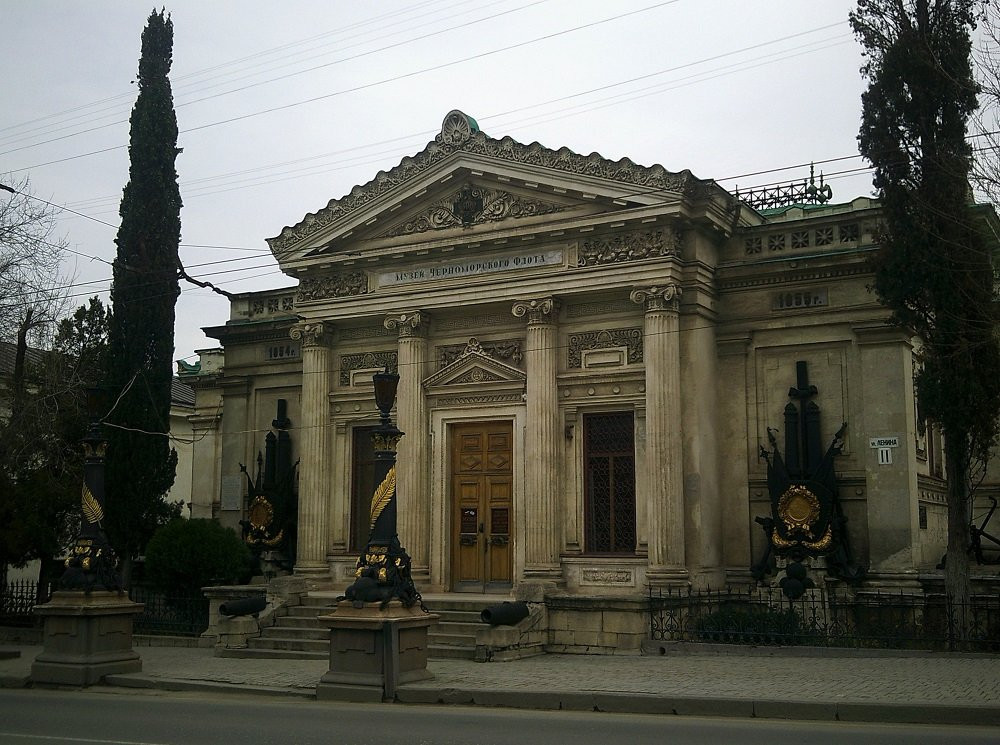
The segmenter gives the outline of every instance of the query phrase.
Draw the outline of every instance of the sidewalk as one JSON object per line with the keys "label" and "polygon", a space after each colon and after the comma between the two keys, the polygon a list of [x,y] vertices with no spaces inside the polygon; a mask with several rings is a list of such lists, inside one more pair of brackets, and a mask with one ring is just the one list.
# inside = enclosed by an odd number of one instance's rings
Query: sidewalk
{"label": "sidewalk", "polygon": [[[879,657],[744,653],[710,654],[684,648],[655,656],[609,656],[547,655],[506,663],[479,663],[461,660],[432,659],[428,665],[435,678],[399,687],[398,700],[404,703],[468,704],[538,709],[565,709],[688,715],[1000,726],[1000,660],[988,656],[924,655]],[[108,677],[109,685],[140,688],[314,697],[316,683],[327,668],[325,661],[215,658],[210,648],[136,647],[143,660],[142,672]],[[30,665],[41,647],[20,646],[21,657],[6,659],[0,653],[0,688],[29,686]]]}

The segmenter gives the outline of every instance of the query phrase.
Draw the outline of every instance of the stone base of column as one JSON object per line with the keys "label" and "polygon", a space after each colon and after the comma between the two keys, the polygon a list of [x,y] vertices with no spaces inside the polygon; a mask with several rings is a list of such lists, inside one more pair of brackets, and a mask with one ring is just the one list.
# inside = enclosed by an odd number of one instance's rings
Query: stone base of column
{"label": "stone base of column", "polygon": [[565,586],[565,582],[560,565],[533,565],[524,569],[522,580],[515,585],[513,594],[517,600],[529,602],[543,602],[546,593],[558,590]]}
{"label": "stone base of column", "polygon": [[680,567],[650,567],[647,573],[647,581],[650,587],[660,587],[664,588],[673,587],[687,586],[691,583],[691,578],[687,569]]}
{"label": "stone base of column", "polygon": [[724,568],[720,567],[713,567],[711,568],[700,568],[690,573],[690,582],[692,587],[699,590],[710,589],[720,589],[724,587],[726,583],[726,574]]}
{"label": "stone base of column", "polygon": [[293,569],[293,574],[310,577],[315,576],[330,575],[330,566],[325,562],[302,562],[295,565]]}
{"label": "stone base of column", "polygon": [[31,680],[36,683],[81,686],[88,686],[99,682],[108,675],[141,672],[142,660],[132,647],[133,618],[142,611],[143,605],[131,601],[126,593],[110,591],[79,592],[75,591],[59,591],[54,593],[49,603],[36,607],[36,613],[44,618],[44,649],[35,659],[31,668]]}
{"label": "stone base of column", "polygon": [[368,603],[357,609],[350,601],[341,601],[332,614],[317,617],[320,622],[330,628],[330,666],[317,685],[317,699],[362,702],[393,701],[398,685],[434,677],[427,669],[428,628],[437,622],[439,615],[424,613],[419,606],[405,607],[398,601],[393,601],[383,610],[380,603]]}

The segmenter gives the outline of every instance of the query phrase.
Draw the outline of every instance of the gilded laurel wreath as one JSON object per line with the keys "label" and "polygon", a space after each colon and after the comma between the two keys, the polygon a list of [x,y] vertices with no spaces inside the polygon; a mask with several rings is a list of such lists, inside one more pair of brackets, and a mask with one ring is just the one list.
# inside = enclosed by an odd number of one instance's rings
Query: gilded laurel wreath
{"label": "gilded laurel wreath", "polygon": [[83,486],[82,499],[82,510],[84,517],[88,523],[99,523],[103,518],[103,511],[100,504],[86,485]]}
{"label": "gilded laurel wreath", "polygon": [[381,513],[389,503],[395,491],[396,478],[395,465],[389,471],[384,479],[374,493],[371,504],[370,521],[370,530],[374,529],[375,523]]}

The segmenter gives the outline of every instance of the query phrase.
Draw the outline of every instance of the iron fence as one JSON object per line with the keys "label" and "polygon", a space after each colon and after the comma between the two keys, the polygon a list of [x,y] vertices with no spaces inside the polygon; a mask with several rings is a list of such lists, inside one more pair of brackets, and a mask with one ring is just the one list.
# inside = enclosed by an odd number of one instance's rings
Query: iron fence
{"label": "iron fence", "polygon": [[0,625],[7,626],[30,627],[36,624],[36,617],[33,611],[33,606],[48,602],[51,596],[51,583],[25,579],[12,581],[5,584],[0,584]]}
{"label": "iron fence", "polygon": [[796,601],[789,600],[776,588],[749,587],[710,591],[650,589],[650,636],[655,641],[669,641],[761,645],[806,645],[810,646],[991,652],[1000,652],[1000,596],[976,596],[966,606],[949,603],[944,595],[923,595],[823,588],[810,591]]}
{"label": "iron fence", "polygon": [[133,586],[129,594],[133,601],[144,605],[143,611],[135,618],[133,629],[135,633],[157,635],[173,635],[196,636],[202,633],[208,627],[209,617],[209,601],[201,595],[170,595],[140,586]]}

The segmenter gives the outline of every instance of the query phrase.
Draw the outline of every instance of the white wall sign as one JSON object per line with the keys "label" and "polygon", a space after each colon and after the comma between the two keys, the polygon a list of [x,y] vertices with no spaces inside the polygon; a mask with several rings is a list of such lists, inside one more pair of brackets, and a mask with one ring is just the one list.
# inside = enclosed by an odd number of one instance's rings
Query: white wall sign
{"label": "white wall sign", "polygon": [[900,438],[896,435],[886,435],[884,436],[874,437],[869,439],[870,448],[877,450],[878,462],[879,465],[892,465],[892,450],[900,446]]}
{"label": "white wall sign", "polygon": [[564,262],[564,251],[560,249],[544,251],[525,251],[498,256],[470,259],[417,267],[379,274],[378,284],[382,287],[402,284],[421,283],[444,279],[472,276],[547,266],[561,266]]}

